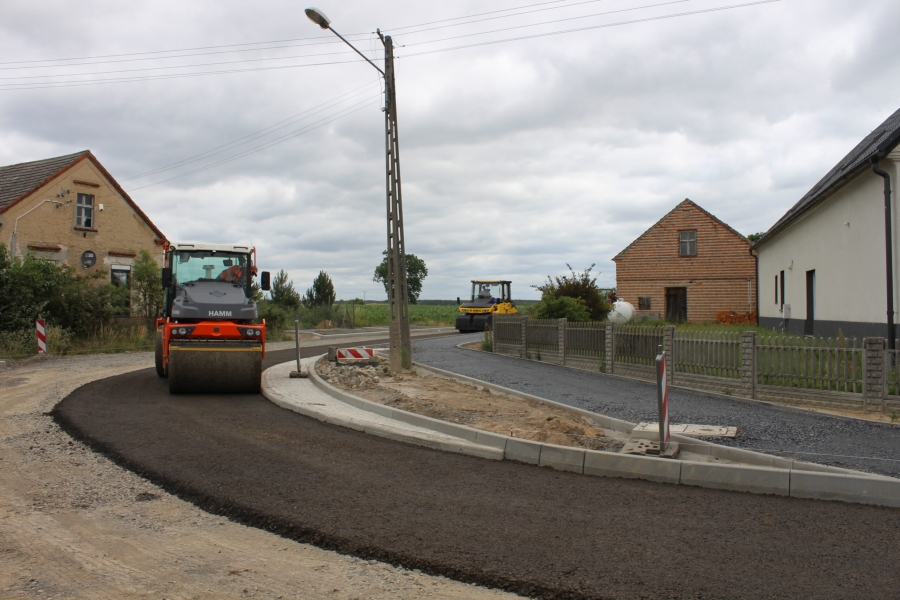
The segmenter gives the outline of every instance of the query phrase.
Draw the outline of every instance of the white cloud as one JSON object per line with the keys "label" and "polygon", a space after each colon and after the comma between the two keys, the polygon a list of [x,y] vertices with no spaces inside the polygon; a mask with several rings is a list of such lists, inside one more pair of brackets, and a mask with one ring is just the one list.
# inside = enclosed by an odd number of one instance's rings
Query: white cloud
{"label": "white cloud", "polygon": [[[506,26],[644,5],[636,0],[608,0],[588,5],[413,34],[397,31],[397,85],[407,248],[429,264],[423,298],[454,298],[465,293],[473,276],[511,277],[516,297],[535,297],[529,286],[564,272],[566,261],[578,271],[595,262],[601,285],[615,284],[612,257],[686,196],[745,234],[767,229],[856,143],[896,108],[899,41],[893,33],[900,6],[875,0],[793,0],[733,10],[419,56],[418,50],[728,4],[727,0],[693,0],[672,6],[426,45],[417,42]],[[369,98],[373,105],[281,144],[218,167],[133,192],[133,197],[171,239],[255,242],[265,268],[288,270],[300,290],[322,269],[333,275],[339,297],[383,297],[383,288],[370,280],[385,243],[383,116],[378,106],[375,71],[360,59],[356,63],[130,83],[0,92],[0,165],[90,149],[120,181],[225,144],[370,83]],[[160,2],[145,4],[89,0],[82,2],[7,3],[0,10],[0,56],[9,61],[104,55],[322,36],[294,2]],[[342,34],[365,32],[527,4],[513,0],[487,5],[453,0],[439,4],[404,1],[386,5],[351,0],[322,7]],[[249,54],[217,54],[178,59],[190,64],[303,53],[304,47]],[[72,67],[72,73],[168,66],[178,61],[155,60]],[[129,190],[210,163],[212,159],[123,184]],[[2,70],[0,77],[45,75],[59,69]],[[381,43],[372,35],[355,42],[368,54]],[[337,44],[317,47],[316,53],[350,50]],[[352,53],[322,60],[353,60]]]}

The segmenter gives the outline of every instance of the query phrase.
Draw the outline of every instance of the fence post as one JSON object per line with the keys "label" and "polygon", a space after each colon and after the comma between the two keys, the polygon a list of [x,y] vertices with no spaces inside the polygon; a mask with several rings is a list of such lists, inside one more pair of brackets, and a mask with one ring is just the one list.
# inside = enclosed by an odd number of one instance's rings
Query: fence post
{"label": "fence post", "polygon": [[864,411],[877,410],[884,412],[886,404],[884,391],[885,339],[878,337],[869,337],[865,341],[864,370]]}
{"label": "fence post", "polygon": [[614,365],[615,341],[614,337],[615,331],[615,327],[614,323],[607,321],[605,327],[605,355],[604,353],[605,371],[608,374],[613,374],[614,370]]}
{"label": "fence post", "polygon": [[757,370],[756,367],[756,331],[742,331],[741,362],[741,379],[744,396],[749,398],[756,399]]}
{"label": "fence post", "polygon": [[666,373],[666,382],[668,386],[674,385],[675,363],[674,342],[676,327],[673,325],[669,325],[664,327],[664,342],[663,347],[666,354],[666,362],[667,366]]}
{"label": "fence post", "polygon": [[528,356],[527,335],[527,324],[528,316],[521,318],[521,338],[522,354],[523,352],[522,358],[531,358]]}
{"label": "fence post", "polygon": [[558,348],[562,366],[566,366],[566,342],[567,318],[562,318],[557,320],[558,326]]}

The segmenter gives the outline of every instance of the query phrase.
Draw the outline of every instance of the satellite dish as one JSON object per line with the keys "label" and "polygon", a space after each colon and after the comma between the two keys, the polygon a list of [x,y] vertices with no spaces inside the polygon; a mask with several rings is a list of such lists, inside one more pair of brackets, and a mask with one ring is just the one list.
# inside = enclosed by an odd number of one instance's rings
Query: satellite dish
{"label": "satellite dish", "polygon": [[611,311],[608,317],[609,321],[617,325],[624,325],[632,321],[635,315],[635,310],[632,304],[622,300],[615,302]]}

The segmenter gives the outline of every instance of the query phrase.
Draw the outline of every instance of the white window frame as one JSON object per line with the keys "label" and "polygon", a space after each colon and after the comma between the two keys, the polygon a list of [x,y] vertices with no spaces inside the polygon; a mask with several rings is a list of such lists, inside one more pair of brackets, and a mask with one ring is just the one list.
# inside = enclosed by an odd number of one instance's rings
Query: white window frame
{"label": "white window frame", "polygon": [[[94,214],[95,214],[95,196],[91,194],[79,193],[77,194],[76,211],[76,227],[84,229],[96,229]],[[85,224],[86,220],[88,224]]]}

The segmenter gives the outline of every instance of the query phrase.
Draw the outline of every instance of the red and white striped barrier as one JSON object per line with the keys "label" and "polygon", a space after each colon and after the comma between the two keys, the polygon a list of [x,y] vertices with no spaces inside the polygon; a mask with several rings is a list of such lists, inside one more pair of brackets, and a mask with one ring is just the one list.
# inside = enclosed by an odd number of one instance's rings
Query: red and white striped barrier
{"label": "red and white striped barrier", "polygon": [[374,357],[374,349],[370,348],[345,348],[336,350],[336,357],[338,360],[343,359],[369,359]]}
{"label": "red and white striped barrier", "polygon": [[38,354],[47,354],[47,347],[45,327],[45,323],[43,319],[36,319],[36,326],[38,346]]}

